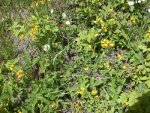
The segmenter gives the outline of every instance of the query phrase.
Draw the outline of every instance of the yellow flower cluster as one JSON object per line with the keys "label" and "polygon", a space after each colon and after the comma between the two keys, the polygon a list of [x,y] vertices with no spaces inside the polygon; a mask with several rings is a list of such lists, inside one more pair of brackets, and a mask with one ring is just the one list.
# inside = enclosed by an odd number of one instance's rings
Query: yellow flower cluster
{"label": "yellow flower cluster", "polygon": [[24,36],[25,37],[23,33],[21,33],[19,37],[20,37],[21,40],[24,40]]}
{"label": "yellow flower cluster", "polygon": [[106,11],[109,13],[113,13],[115,11],[111,8]]}
{"label": "yellow flower cluster", "polygon": [[110,67],[110,63],[109,62],[105,62],[103,65],[105,66],[103,67],[109,68]]}
{"label": "yellow flower cluster", "polygon": [[123,58],[123,54],[118,54],[117,57],[121,60]]}
{"label": "yellow flower cluster", "polygon": [[40,2],[42,5],[45,4],[45,0],[40,0]]}
{"label": "yellow flower cluster", "polygon": [[77,94],[83,95],[85,90],[84,86],[83,88],[82,86],[78,92],[77,90]]}
{"label": "yellow flower cluster", "polygon": [[136,18],[135,17],[131,17],[130,19],[131,23],[135,24],[136,22]]}
{"label": "yellow flower cluster", "polygon": [[96,91],[98,90],[94,90],[90,93],[94,96],[97,95],[98,92]]}
{"label": "yellow flower cluster", "polygon": [[107,25],[106,27],[105,23],[102,18],[97,16],[95,21],[93,22],[96,24],[100,24],[102,28],[103,31],[105,32],[109,31],[107,29]]}
{"label": "yellow flower cluster", "polygon": [[37,30],[39,29],[39,25],[34,24],[29,32],[30,35],[33,41],[37,39],[36,34]]}
{"label": "yellow flower cluster", "polygon": [[150,38],[150,28],[146,34],[146,37],[149,38]]}
{"label": "yellow flower cluster", "polygon": [[126,100],[124,103],[124,107],[125,105],[127,107],[129,104]]}
{"label": "yellow flower cluster", "polygon": [[18,113],[22,113],[19,109],[18,112]]}
{"label": "yellow flower cluster", "polygon": [[82,68],[86,71],[88,71],[90,69],[87,67]]}
{"label": "yellow flower cluster", "polygon": [[44,5],[46,0],[40,0],[39,2],[37,1],[32,2],[31,6],[33,9],[34,6],[38,7],[39,5],[39,3],[43,5],[43,3]]}
{"label": "yellow flower cluster", "polygon": [[123,64],[122,67],[122,69],[126,69],[127,68],[125,64]]}
{"label": "yellow flower cluster", "polygon": [[104,40],[101,40],[101,46],[104,47],[113,47],[114,45],[115,44],[111,41],[106,39],[102,39]]}
{"label": "yellow flower cluster", "polygon": [[14,69],[14,64],[11,64],[9,67],[9,68],[12,72]]}
{"label": "yellow flower cluster", "polygon": [[28,23],[27,22],[27,20],[23,19],[22,22],[24,24]]}
{"label": "yellow flower cluster", "polygon": [[55,102],[53,100],[51,103],[51,107],[54,108],[55,106]]}
{"label": "yellow flower cluster", "polygon": [[16,73],[17,78],[22,78],[20,77],[24,76],[23,72],[24,71],[20,70]]}

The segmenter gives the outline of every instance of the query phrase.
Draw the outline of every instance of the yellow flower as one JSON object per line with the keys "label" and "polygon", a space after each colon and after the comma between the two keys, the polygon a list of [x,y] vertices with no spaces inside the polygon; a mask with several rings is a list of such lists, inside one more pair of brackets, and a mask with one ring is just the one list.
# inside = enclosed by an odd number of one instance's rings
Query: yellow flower
{"label": "yellow flower", "polygon": [[36,1],[35,6],[38,7],[39,3],[38,5],[38,1],[37,3]]}
{"label": "yellow flower", "polygon": [[40,2],[42,5],[45,4],[45,0],[40,0]]}
{"label": "yellow flower", "polygon": [[108,46],[113,47],[114,45],[114,43],[113,42],[106,39],[102,39],[104,40],[101,40],[101,46],[104,47],[110,47]]}
{"label": "yellow flower", "polygon": [[123,57],[123,54],[119,54],[116,56],[120,59],[124,58]]}
{"label": "yellow flower", "polygon": [[85,91],[85,88],[83,87],[79,88],[82,90],[80,91]]}
{"label": "yellow flower", "polygon": [[94,35],[94,37],[98,37],[100,35],[98,33]]}
{"label": "yellow flower", "polygon": [[18,112],[18,113],[22,113],[19,109]]}
{"label": "yellow flower", "polygon": [[114,11],[114,10],[110,8],[111,9],[106,10],[110,13],[113,13]]}
{"label": "yellow flower", "polygon": [[24,24],[27,22],[24,18],[22,22]]}
{"label": "yellow flower", "polygon": [[130,19],[131,23],[134,23],[132,24],[136,23],[136,18],[135,17],[131,17]]}
{"label": "yellow flower", "polygon": [[114,43],[110,42],[109,45],[111,47],[115,46],[114,45]]}
{"label": "yellow flower", "polygon": [[104,63],[104,66],[107,68],[111,67],[110,66],[109,62],[105,62],[107,63]]}
{"label": "yellow flower", "polygon": [[21,33],[19,37],[20,37],[21,40],[24,40],[24,36],[25,37],[23,33]]}
{"label": "yellow flower", "polygon": [[104,26],[105,25],[103,19],[100,17],[96,16],[96,20],[94,21],[93,22],[93,23],[97,24],[101,24],[99,25]]}
{"label": "yellow flower", "polygon": [[53,100],[51,103],[51,107],[54,108],[55,106],[55,102]]}
{"label": "yellow flower", "polygon": [[124,101],[124,105],[127,106],[130,104],[126,101],[125,103]]}
{"label": "yellow flower", "polygon": [[126,65],[124,64],[122,67],[122,69],[126,69]]}
{"label": "yellow flower", "polygon": [[101,98],[97,95],[94,97],[97,99]]}
{"label": "yellow flower", "polygon": [[80,87],[80,90],[77,91],[77,94],[83,95],[85,90],[85,88],[84,87]]}
{"label": "yellow flower", "polygon": [[58,43],[53,42],[52,45],[54,47],[58,47]]}
{"label": "yellow flower", "polygon": [[83,95],[85,93],[82,91],[77,91],[77,94]]}
{"label": "yellow flower", "polygon": [[21,70],[19,70],[16,74],[17,77],[20,78],[23,76],[24,76],[23,71]]}
{"label": "yellow flower", "polygon": [[103,26],[105,27],[102,27],[103,31],[106,32],[107,32],[107,27]]}
{"label": "yellow flower", "polygon": [[38,38],[34,35],[31,36],[33,42],[35,40]]}
{"label": "yellow flower", "polygon": [[94,90],[90,93],[94,96],[97,95],[98,92],[96,91],[98,90]]}
{"label": "yellow flower", "polygon": [[150,38],[150,29],[149,29],[146,34],[145,36],[148,38]]}
{"label": "yellow flower", "polygon": [[12,72],[14,69],[14,65],[12,63],[9,67],[9,68]]}
{"label": "yellow flower", "polygon": [[90,68],[87,67],[83,68],[85,71],[89,71],[87,70]]}
{"label": "yellow flower", "polygon": [[89,47],[87,48],[92,49],[92,46],[90,45],[87,46]]}

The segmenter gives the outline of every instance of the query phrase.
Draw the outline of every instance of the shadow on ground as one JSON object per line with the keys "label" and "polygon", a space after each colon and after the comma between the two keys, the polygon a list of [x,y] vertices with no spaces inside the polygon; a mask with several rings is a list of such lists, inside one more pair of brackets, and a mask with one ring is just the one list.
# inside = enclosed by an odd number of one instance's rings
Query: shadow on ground
{"label": "shadow on ground", "polygon": [[150,92],[143,94],[142,96],[138,98],[138,102],[132,106],[127,109],[129,110],[125,113],[150,113]]}

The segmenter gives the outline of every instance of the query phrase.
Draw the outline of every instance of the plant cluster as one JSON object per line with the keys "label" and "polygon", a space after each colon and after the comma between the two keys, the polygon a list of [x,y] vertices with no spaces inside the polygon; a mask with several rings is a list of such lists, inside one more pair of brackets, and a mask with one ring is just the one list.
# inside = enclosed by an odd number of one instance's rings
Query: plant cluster
{"label": "plant cluster", "polygon": [[[139,109],[129,108],[138,102],[138,98],[144,94],[150,91],[150,29],[149,25],[150,9],[148,0],[136,0],[134,1],[122,0],[55,0],[29,0],[26,2],[20,1],[19,3],[11,2],[18,13],[14,14],[15,13],[6,14],[6,17],[0,20],[0,47],[0,112],[13,113],[74,113],[110,113],[139,112]],[[144,104],[140,104],[140,113],[148,113],[150,112],[149,108],[145,108]],[[7,7],[9,3],[7,0],[3,1]],[[13,18],[15,14],[17,18]],[[0,1],[0,7],[2,7]],[[13,15],[12,17],[8,15]]]}

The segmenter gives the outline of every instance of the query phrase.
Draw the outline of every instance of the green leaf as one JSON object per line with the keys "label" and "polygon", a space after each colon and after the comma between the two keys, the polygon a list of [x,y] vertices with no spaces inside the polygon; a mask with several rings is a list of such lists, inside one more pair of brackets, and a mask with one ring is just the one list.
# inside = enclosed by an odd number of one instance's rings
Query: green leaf
{"label": "green leaf", "polygon": [[120,96],[120,98],[118,99],[118,103],[119,102],[123,103],[127,101],[127,93],[123,92]]}
{"label": "green leaf", "polygon": [[150,87],[150,80],[149,80],[147,81],[146,82],[147,87],[148,86],[149,89]]}

